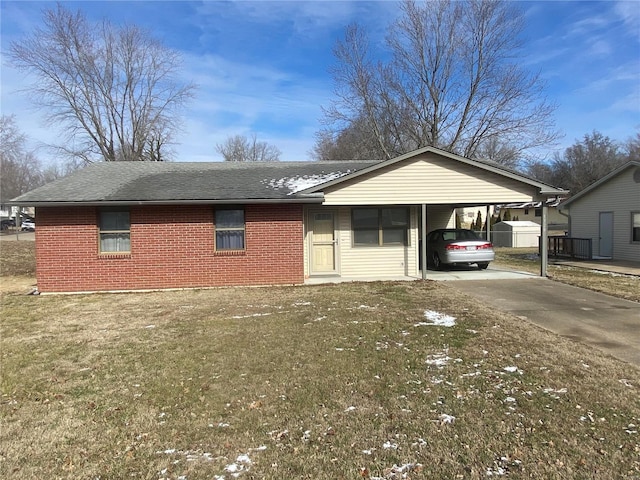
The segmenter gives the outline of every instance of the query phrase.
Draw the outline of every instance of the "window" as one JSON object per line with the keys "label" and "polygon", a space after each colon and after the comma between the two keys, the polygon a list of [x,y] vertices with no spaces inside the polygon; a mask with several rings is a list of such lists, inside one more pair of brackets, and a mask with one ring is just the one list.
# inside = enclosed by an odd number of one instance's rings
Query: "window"
{"label": "window", "polygon": [[217,251],[238,250],[244,250],[245,246],[245,224],[244,209],[229,208],[215,210],[215,248]]}
{"label": "window", "polygon": [[102,209],[99,214],[99,247],[101,253],[130,252],[130,215],[128,209]]}
{"label": "window", "polygon": [[640,242],[640,212],[632,212],[631,214],[632,218],[631,220],[632,234],[632,242]]}
{"label": "window", "polygon": [[407,208],[356,208],[352,210],[352,218],[353,240],[354,245],[365,246],[406,245],[408,237],[407,232],[409,224],[409,213]]}

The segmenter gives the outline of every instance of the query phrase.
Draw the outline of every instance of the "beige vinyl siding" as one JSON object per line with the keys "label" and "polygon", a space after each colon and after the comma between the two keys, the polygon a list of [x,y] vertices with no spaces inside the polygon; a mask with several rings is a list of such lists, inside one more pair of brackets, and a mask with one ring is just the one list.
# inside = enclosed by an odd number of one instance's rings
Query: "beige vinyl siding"
{"label": "beige vinyl siding", "polygon": [[[535,213],[536,208],[532,207],[528,209],[528,213],[525,213],[525,209],[509,209],[512,220],[516,215],[520,221],[531,221],[535,223],[541,224],[541,216],[536,216]],[[555,207],[548,207],[548,225],[561,224],[567,224],[568,219],[560,214]]]}
{"label": "beige vinyl siding", "polygon": [[339,210],[339,249],[340,273],[342,277],[354,277],[417,276],[417,262],[418,226],[416,208],[410,208],[410,227],[408,235],[409,241],[409,246],[353,246],[351,223],[351,208],[342,206]]}
{"label": "beige vinyl siding", "polygon": [[597,255],[599,251],[599,222],[600,212],[613,212],[613,258],[619,260],[640,261],[640,244],[631,242],[631,212],[640,212],[640,184],[634,182],[633,177],[634,168],[628,168],[582,197],[570,204],[570,236],[580,238],[592,238],[592,254]]}
{"label": "beige vinyl siding", "polygon": [[[410,229],[408,234],[409,246],[353,247],[351,224],[351,207],[342,207],[331,210],[337,213],[338,235],[337,252],[338,274],[343,277],[361,278],[366,277],[419,276],[420,267],[418,261],[419,232],[418,227],[420,222],[421,206],[410,207]],[[446,206],[427,206],[427,232],[439,228],[451,228],[455,226],[455,217],[453,208]],[[306,277],[310,276],[310,236],[307,228],[305,228],[305,243],[304,256]],[[309,221],[308,210],[304,218]]]}
{"label": "beige vinyl siding", "polygon": [[531,201],[536,192],[535,188],[512,179],[429,153],[425,153],[411,160],[393,165],[328,188],[324,191],[325,199],[324,205],[355,205],[448,204],[461,204],[506,203]]}
{"label": "beige vinyl siding", "polygon": [[[441,205],[427,205],[427,233],[435,229],[450,228],[455,228],[455,211],[451,206]],[[416,210],[419,217],[421,214],[421,207],[417,207]]]}

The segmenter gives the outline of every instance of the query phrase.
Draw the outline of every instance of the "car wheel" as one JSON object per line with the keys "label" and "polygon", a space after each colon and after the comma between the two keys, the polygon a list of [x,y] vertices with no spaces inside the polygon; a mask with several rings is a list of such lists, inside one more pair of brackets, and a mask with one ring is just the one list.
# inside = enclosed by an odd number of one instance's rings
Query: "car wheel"
{"label": "car wheel", "polygon": [[484,270],[488,268],[489,263],[488,262],[484,262],[482,263],[478,263],[478,267],[480,270]]}
{"label": "car wheel", "polygon": [[438,254],[439,253],[434,253],[432,256],[432,263],[435,270],[440,270],[442,267],[442,263]]}

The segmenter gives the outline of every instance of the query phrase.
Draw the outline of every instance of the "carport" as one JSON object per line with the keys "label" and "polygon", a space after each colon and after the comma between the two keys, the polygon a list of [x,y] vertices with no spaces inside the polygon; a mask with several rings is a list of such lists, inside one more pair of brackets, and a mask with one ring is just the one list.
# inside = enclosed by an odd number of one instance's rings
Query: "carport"
{"label": "carport", "polygon": [[[547,241],[548,210],[545,200],[563,195],[567,192],[512,171],[493,163],[469,159],[431,147],[425,147],[408,154],[372,165],[336,179],[307,189],[303,193],[323,196],[321,209],[315,208],[314,212],[334,212],[336,217],[334,237],[327,240],[333,244],[336,269],[333,275],[353,278],[402,276],[427,278],[426,236],[429,231],[439,228],[451,228],[455,226],[455,210],[464,207],[485,207],[485,219],[492,205],[523,202],[542,202],[541,249],[540,275],[547,276]],[[409,208],[412,214],[403,258],[397,248],[385,247],[382,241],[374,248],[365,248],[354,243],[353,211],[362,208],[389,208],[398,206]],[[306,227],[307,237],[307,257],[313,258],[314,226],[310,220]],[[404,266],[403,272],[396,268],[400,263]],[[308,277],[314,276],[312,271],[306,272]],[[371,274],[374,265],[376,275]]]}

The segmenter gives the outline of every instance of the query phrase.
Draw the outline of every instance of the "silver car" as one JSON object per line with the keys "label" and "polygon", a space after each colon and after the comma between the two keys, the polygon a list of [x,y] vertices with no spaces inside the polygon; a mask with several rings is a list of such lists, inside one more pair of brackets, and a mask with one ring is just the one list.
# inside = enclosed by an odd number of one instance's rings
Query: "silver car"
{"label": "silver car", "polygon": [[436,270],[441,269],[444,265],[467,264],[477,264],[479,269],[486,269],[491,261],[496,257],[491,243],[479,237],[476,233],[471,230],[463,229],[439,229],[430,232],[427,236],[427,260],[429,265],[433,266]]}

